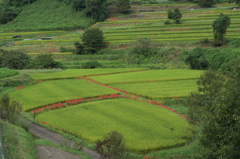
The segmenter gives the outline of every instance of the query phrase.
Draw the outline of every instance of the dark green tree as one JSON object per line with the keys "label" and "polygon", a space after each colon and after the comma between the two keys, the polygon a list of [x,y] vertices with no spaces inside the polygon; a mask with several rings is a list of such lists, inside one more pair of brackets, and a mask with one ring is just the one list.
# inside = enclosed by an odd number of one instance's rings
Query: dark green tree
{"label": "dark green tree", "polygon": [[182,14],[178,8],[173,9],[175,10],[168,9],[168,19],[172,19],[176,22],[174,23],[180,23],[180,20],[182,16]]}
{"label": "dark green tree", "polygon": [[35,59],[34,58],[28,66],[28,68],[35,69],[44,69],[59,68],[64,69],[65,67],[61,62],[57,61],[54,60],[52,54],[48,53],[50,54],[43,54],[37,55]]}
{"label": "dark green tree", "polygon": [[97,52],[99,50],[104,46],[103,40],[104,40],[103,32],[98,28],[88,28],[88,30],[87,28],[81,36],[81,39],[83,43],[84,51],[85,54],[93,54]]}
{"label": "dark green tree", "polygon": [[239,6],[240,4],[240,0],[228,0],[228,3],[235,3],[235,7],[236,5]]}
{"label": "dark green tree", "polygon": [[26,54],[20,51],[15,50],[13,51],[0,50],[0,63],[1,67],[6,67],[12,69],[24,69],[30,62],[30,57]]}
{"label": "dark green tree", "polygon": [[229,28],[230,22],[231,21],[228,15],[225,15],[221,13],[219,16],[219,18],[214,21],[212,25],[214,34],[214,45],[217,46],[222,46],[224,43],[224,36],[226,33],[228,26]]}
{"label": "dark green tree", "polygon": [[216,1],[214,0],[198,0],[198,4],[202,7],[211,7],[215,5],[216,3]]}
{"label": "dark green tree", "polygon": [[190,65],[191,69],[201,70],[203,69],[207,69],[209,65],[209,63],[205,56],[203,49],[202,49],[198,47],[194,49],[189,52],[185,52],[186,56],[185,63]]}
{"label": "dark green tree", "polygon": [[96,148],[97,152],[101,155],[101,159],[127,159],[128,155],[125,151],[126,150],[125,145],[123,138],[123,136],[119,133],[115,131],[112,131],[105,136],[103,140],[98,140],[96,144]]}
{"label": "dark green tree", "polygon": [[80,11],[86,8],[85,4],[85,0],[73,0],[72,4],[72,8],[76,11]]}
{"label": "dark green tree", "polygon": [[200,158],[211,159],[218,159],[222,158],[231,159],[240,158],[240,133],[239,135],[240,127],[240,86],[240,71],[239,66],[234,69],[231,75],[227,78],[222,75],[212,71],[209,71],[202,75],[198,81],[199,89],[198,93],[194,93],[188,98],[189,114],[189,118],[198,126],[199,134],[199,140],[204,149],[200,155]]}
{"label": "dark green tree", "polygon": [[9,96],[10,95],[6,94],[2,96],[0,100],[0,119],[10,123],[13,124],[18,124],[21,111],[22,111],[22,105],[18,102],[13,100],[11,101]]}
{"label": "dark green tree", "polygon": [[108,0],[86,0],[85,3],[86,9],[85,7],[86,15],[97,21],[102,21],[106,19],[108,15],[106,7],[106,1]]}
{"label": "dark green tree", "polygon": [[127,13],[131,7],[130,2],[130,0],[117,0],[116,6],[118,10],[119,13]]}
{"label": "dark green tree", "polygon": [[84,54],[84,47],[82,43],[76,42],[74,43],[75,49],[75,53],[80,55],[83,54]]}

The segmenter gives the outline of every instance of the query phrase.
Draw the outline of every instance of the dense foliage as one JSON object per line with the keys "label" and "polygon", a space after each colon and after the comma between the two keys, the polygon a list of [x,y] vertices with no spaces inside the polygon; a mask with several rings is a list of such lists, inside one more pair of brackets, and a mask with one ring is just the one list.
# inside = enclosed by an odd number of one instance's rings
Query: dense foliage
{"label": "dense foliage", "polygon": [[219,16],[219,18],[214,21],[212,25],[214,34],[214,45],[217,46],[222,46],[224,43],[224,36],[226,33],[228,26],[229,28],[230,22],[231,21],[228,15],[225,15],[221,13]]}
{"label": "dense foliage", "polygon": [[209,65],[209,63],[205,56],[203,49],[202,49],[199,47],[196,48],[190,51],[185,51],[184,53],[186,57],[185,58],[185,63],[190,65],[190,68],[193,69],[198,69],[200,70],[207,69]]}
{"label": "dense foliage", "polygon": [[214,0],[198,0],[198,4],[203,7],[211,7],[216,4],[216,1]]}
{"label": "dense foliage", "polygon": [[[97,52],[99,50],[104,46],[103,39],[104,41],[103,31],[98,28],[88,28],[88,30],[87,28],[81,36],[81,39],[83,43],[83,49],[85,54],[93,54]],[[77,44],[78,48],[77,48],[78,50],[81,45]]]}
{"label": "dense foliage", "polygon": [[174,23],[180,23],[180,20],[182,16],[182,14],[178,8],[173,9],[175,10],[168,9],[168,19],[172,19],[176,22]]}
{"label": "dense foliage", "polygon": [[0,66],[2,67],[6,67],[12,69],[22,69],[26,68],[26,67],[30,62],[30,57],[26,54],[20,51],[12,51],[0,50]]}
{"label": "dense foliage", "polygon": [[86,0],[85,3],[86,8],[85,9],[86,15],[97,21],[102,21],[106,19],[108,15],[106,7],[106,2],[108,1],[104,0]]}
{"label": "dense foliage", "polygon": [[125,152],[126,150],[125,144],[123,140],[123,135],[115,131],[113,131],[109,133],[102,139],[104,140],[98,140],[96,143],[96,149],[99,154],[100,154],[102,159],[127,159],[128,157],[127,153]]}
{"label": "dense foliage", "polygon": [[131,7],[130,2],[130,0],[117,0],[116,6],[118,10],[119,13],[127,13]]}
{"label": "dense foliage", "polygon": [[19,122],[20,112],[21,114],[22,109],[22,105],[18,102],[14,100],[10,100],[10,98],[8,94],[5,94],[0,100],[0,119],[7,122],[14,124],[18,124]]}
{"label": "dense foliage", "polygon": [[36,58],[33,59],[27,67],[27,68],[36,69],[45,69],[58,68],[65,69],[65,67],[61,62],[57,61],[54,60],[52,54],[39,54],[41,55],[37,55]]}
{"label": "dense foliage", "polygon": [[240,107],[239,89],[240,91],[240,71],[238,66],[233,71],[231,75],[227,79],[222,75],[215,72],[211,71],[206,72],[203,76],[201,76],[198,82],[199,87],[199,91],[197,93],[193,93],[188,99],[189,111],[189,118],[198,126],[199,132],[199,139],[201,144],[204,148],[204,150],[199,156],[199,158],[213,159],[226,158],[239,158],[240,154],[239,147],[240,136],[238,132],[240,131],[240,127],[239,125],[240,121],[239,117],[240,113],[239,109]]}

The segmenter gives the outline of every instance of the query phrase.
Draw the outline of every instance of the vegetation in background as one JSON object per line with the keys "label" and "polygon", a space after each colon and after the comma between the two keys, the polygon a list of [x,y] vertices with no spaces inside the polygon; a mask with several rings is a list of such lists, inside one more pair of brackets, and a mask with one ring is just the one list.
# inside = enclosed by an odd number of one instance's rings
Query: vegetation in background
{"label": "vegetation in background", "polygon": [[117,0],[116,5],[117,8],[119,13],[125,13],[129,12],[130,7],[131,9],[130,0]]}
{"label": "vegetation in background", "polygon": [[83,43],[81,46],[81,44],[75,45],[76,49],[79,50],[83,47],[84,54],[94,54],[104,46],[103,39],[104,41],[103,31],[98,28],[89,28],[88,30],[87,28],[81,36],[81,39]]}
{"label": "vegetation in background", "polygon": [[216,46],[220,46],[224,45],[225,41],[224,43],[225,37],[223,36],[225,36],[228,26],[229,28],[230,22],[231,21],[228,15],[225,15],[221,13],[219,16],[219,18],[214,21],[212,25],[214,34],[214,45]]}
{"label": "vegetation in background", "polygon": [[107,0],[86,0],[85,3],[85,7],[86,5],[85,11],[87,16],[90,17],[96,21],[101,21],[105,20],[108,16],[107,10],[106,8],[106,4]]}
{"label": "vegetation in background", "polygon": [[22,52],[17,50],[9,51],[4,50],[0,50],[0,66],[2,67],[6,67],[12,69],[22,69],[26,68],[26,67],[30,62],[30,57],[26,54]]}
{"label": "vegetation in background", "polygon": [[29,65],[28,64],[27,68],[34,69],[49,69],[56,68],[65,69],[65,67],[61,62],[57,61],[54,60],[52,54],[39,54],[41,55],[37,55],[33,60],[32,59]]}
{"label": "vegetation in background", "polygon": [[96,68],[100,68],[103,66],[97,61],[89,61],[85,63],[80,67],[83,69],[91,69]]}
{"label": "vegetation in background", "polygon": [[203,7],[211,7],[215,5],[216,3],[216,1],[214,0],[198,0],[198,4]]}
{"label": "vegetation in background", "polygon": [[204,70],[208,68],[209,64],[209,63],[205,56],[203,49],[199,47],[196,48],[190,51],[186,51],[183,53],[186,57],[185,58],[185,63],[190,65],[190,68],[193,69],[200,70]]}
{"label": "vegetation in background", "polygon": [[182,14],[178,8],[173,9],[175,10],[169,9],[168,10],[167,14],[168,12],[168,19],[173,19],[177,25],[178,24],[180,23],[180,20],[182,16]]}

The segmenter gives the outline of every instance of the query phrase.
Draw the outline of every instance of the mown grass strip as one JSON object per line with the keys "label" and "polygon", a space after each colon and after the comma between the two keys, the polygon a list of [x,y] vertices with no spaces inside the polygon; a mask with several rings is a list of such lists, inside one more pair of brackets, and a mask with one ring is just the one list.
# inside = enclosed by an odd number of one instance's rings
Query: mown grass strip
{"label": "mown grass strip", "polygon": [[48,81],[36,84],[14,92],[10,94],[11,98],[16,100],[23,104],[23,110],[26,111],[30,110],[49,104],[60,102],[67,100],[81,98],[93,97],[101,95],[113,94],[119,92],[112,89],[100,86],[84,80],[74,79],[70,79],[72,80],[66,80]]}
{"label": "mown grass strip", "polygon": [[193,136],[189,130],[190,126],[186,120],[166,109],[146,103],[133,100],[123,99],[109,99],[111,100],[98,101],[89,103],[85,103],[80,105],[47,112],[37,115],[37,120],[42,121],[53,127],[72,133],[91,142],[95,142],[99,139],[102,139],[105,134],[111,131],[117,131],[124,135],[127,148],[132,151],[139,152],[148,152],[154,150],[172,147],[186,143],[188,139]]}
{"label": "mown grass strip", "polygon": [[189,79],[198,78],[202,72],[203,71],[197,70],[171,70],[165,69],[167,70],[152,70],[140,72],[135,72],[118,74],[99,76],[87,77],[98,82],[106,84],[120,83],[129,82],[135,82],[150,81],[154,81],[158,80],[161,81],[170,80]]}
{"label": "mown grass strip", "polygon": [[141,96],[142,96],[154,99],[161,98],[183,97],[184,97],[188,96],[191,92],[197,91],[197,87],[196,80],[175,80],[171,81],[163,81],[153,82],[133,83],[119,84],[115,84],[109,85],[116,88],[121,89],[127,92]]}
{"label": "mown grass strip", "polygon": [[144,70],[148,70],[145,68],[140,68],[142,69],[136,68],[107,68],[105,69],[68,69],[63,71],[50,73],[29,73],[29,74],[33,79],[38,80],[47,80],[60,79],[75,78],[83,76],[95,75],[108,74],[119,73],[126,72],[137,71]]}

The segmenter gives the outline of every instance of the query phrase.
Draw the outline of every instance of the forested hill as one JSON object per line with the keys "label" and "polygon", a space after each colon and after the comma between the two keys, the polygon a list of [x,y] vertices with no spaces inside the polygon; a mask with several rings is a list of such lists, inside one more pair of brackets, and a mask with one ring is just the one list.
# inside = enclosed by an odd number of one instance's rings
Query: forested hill
{"label": "forested hill", "polygon": [[[86,12],[85,9],[81,9],[73,8],[73,3],[66,3],[66,0],[36,0],[38,1],[30,0],[23,0],[26,1],[23,5],[21,4],[15,6],[13,2],[9,7],[1,5],[1,9],[0,18],[8,17],[6,14],[11,17],[16,17],[11,21],[7,22],[7,24],[0,24],[0,32],[7,31],[25,31],[48,30],[58,30],[79,29],[83,29],[89,26],[96,21],[90,16],[86,16]],[[75,5],[81,5],[80,3]]]}

